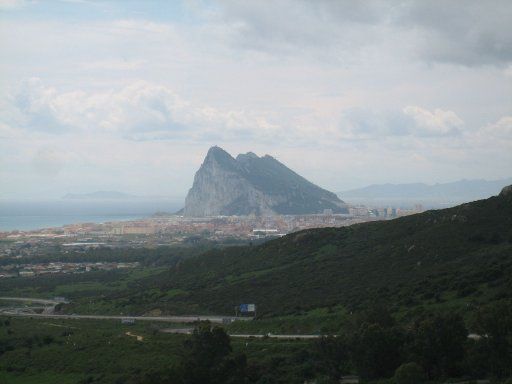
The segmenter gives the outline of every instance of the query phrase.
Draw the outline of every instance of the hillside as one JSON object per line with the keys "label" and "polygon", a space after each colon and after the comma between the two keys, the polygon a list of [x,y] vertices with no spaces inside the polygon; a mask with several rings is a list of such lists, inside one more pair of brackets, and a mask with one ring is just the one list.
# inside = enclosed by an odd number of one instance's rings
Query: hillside
{"label": "hillside", "polygon": [[257,303],[259,315],[268,316],[303,313],[316,308],[340,306],[349,310],[361,309],[371,302],[385,303],[394,311],[426,307],[454,307],[465,309],[505,297],[512,297],[512,192],[487,199],[465,204],[449,209],[427,212],[394,220],[360,224],[349,227],[309,230],[295,233],[259,246],[235,247],[212,251],[180,263],[175,267],[159,275],[139,281],[126,291],[106,296],[101,300],[104,304],[139,313],[155,309],[171,313],[232,313],[234,306],[243,303]]}
{"label": "hillside", "polygon": [[186,216],[246,215],[253,214],[308,214],[321,213],[325,209],[331,209],[335,212],[347,212],[346,205],[335,194],[317,186],[291,170],[269,155],[259,157],[253,153],[241,154],[234,158],[220,147],[211,147],[203,163],[195,176],[193,184],[186,198],[184,212]]}

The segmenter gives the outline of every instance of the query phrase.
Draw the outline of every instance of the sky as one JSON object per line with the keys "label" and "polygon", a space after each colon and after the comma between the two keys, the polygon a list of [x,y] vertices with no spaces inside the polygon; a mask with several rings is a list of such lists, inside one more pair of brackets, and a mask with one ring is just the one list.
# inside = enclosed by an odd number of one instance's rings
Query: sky
{"label": "sky", "polygon": [[67,193],[116,190],[139,195],[161,195],[184,198],[209,147],[217,144],[233,155],[253,151],[259,155],[270,154],[314,183],[335,192],[377,183],[446,182],[462,179],[498,179],[512,176],[512,3],[508,1],[301,1],[108,1],[76,0],[58,1],[0,0],[0,198],[58,198]]}

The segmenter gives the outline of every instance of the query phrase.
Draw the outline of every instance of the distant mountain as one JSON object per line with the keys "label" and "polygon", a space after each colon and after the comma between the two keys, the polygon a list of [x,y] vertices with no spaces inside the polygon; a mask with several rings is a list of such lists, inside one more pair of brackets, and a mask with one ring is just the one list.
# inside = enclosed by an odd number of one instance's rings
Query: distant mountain
{"label": "distant mountain", "polygon": [[375,184],[362,188],[339,192],[339,194],[348,200],[355,199],[382,200],[386,200],[408,201],[406,200],[449,202],[467,202],[490,197],[498,194],[503,187],[512,183],[512,178],[499,180],[490,181],[484,180],[464,180],[448,183],[429,185],[422,183],[400,184]]}
{"label": "distant mountain", "polygon": [[240,154],[235,158],[217,146],[210,148],[204,161],[195,176],[193,185],[186,198],[185,205],[183,212],[185,216],[194,216],[198,217],[222,215],[305,214],[321,213],[325,209],[330,209],[334,212],[346,212],[347,208],[344,202],[333,193],[319,187],[299,175],[269,155],[258,157],[255,153]]}
{"label": "distant mountain", "polygon": [[62,197],[64,199],[70,199],[93,200],[103,200],[101,199],[110,200],[134,199],[139,198],[140,197],[133,195],[127,194],[122,192],[114,191],[98,191],[90,193],[78,194],[69,193]]}

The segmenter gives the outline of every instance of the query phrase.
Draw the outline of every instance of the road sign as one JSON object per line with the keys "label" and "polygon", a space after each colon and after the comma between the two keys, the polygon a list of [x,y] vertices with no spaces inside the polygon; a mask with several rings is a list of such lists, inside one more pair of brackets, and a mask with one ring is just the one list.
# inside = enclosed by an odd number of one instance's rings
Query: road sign
{"label": "road sign", "polygon": [[239,308],[241,313],[255,312],[256,310],[256,305],[254,304],[241,304]]}

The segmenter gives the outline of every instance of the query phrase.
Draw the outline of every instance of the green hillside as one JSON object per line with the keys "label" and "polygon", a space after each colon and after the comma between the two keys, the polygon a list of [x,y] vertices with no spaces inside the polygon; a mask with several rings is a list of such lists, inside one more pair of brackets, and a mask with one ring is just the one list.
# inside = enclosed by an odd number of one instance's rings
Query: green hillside
{"label": "green hillside", "polygon": [[157,309],[173,313],[207,312],[221,314],[231,314],[235,305],[242,303],[257,303],[259,317],[293,314],[303,314],[315,308],[359,310],[374,302],[385,304],[394,312],[453,307],[463,310],[502,298],[512,297],[512,196],[508,194],[443,210],[433,211],[389,221],[368,223],[337,229],[332,228],[302,231],[259,246],[235,247],[212,251],[185,261],[159,275],[139,281],[128,290],[105,296],[102,300],[140,312]]}

